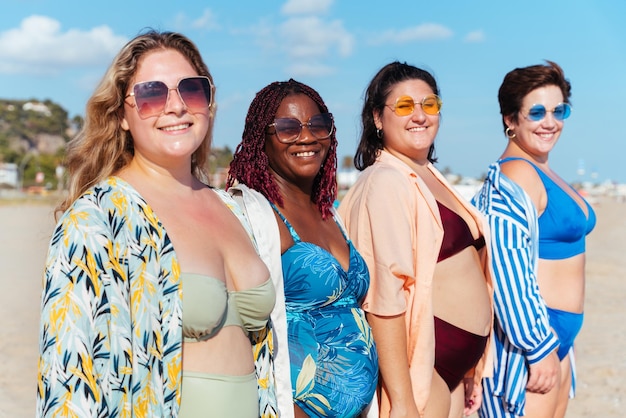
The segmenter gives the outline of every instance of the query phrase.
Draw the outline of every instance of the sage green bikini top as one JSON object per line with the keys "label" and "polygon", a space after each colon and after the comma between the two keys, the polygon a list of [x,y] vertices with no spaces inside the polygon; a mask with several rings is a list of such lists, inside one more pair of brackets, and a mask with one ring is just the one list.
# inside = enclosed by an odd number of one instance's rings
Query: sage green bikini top
{"label": "sage green bikini top", "polygon": [[265,327],[270,314],[275,304],[275,289],[270,279],[255,288],[235,291],[228,291],[223,281],[208,276],[189,273],[181,273],[183,292],[183,337],[186,342],[205,341],[213,337],[223,328],[229,326],[240,326],[245,332],[257,331]]}

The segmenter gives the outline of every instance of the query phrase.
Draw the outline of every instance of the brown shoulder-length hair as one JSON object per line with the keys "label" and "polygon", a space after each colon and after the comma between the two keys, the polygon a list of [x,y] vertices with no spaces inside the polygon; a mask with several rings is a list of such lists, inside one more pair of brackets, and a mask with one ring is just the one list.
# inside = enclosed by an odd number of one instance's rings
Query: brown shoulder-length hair
{"label": "brown shoulder-length hair", "polygon": [[[359,170],[363,170],[373,164],[383,147],[383,143],[377,136],[377,130],[374,119],[374,114],[383,112],[388,96],[396,84],[408,80],[421,80],[428,84],[435,95],[441,96],[434,76],[427,71],[403,62],[395,61],[381,68],[371,81],[366,89],[361,117],[362,121],[362,132],[359,144],[354,159],[355,167]],[[429,148],[428,159],[432,162],[436,162],[434,144]]]}
{"label": "brown shoulder-length hair", "polygon": [[570,103],[571,89],[571,84],[565,77],[562,68],[554,62],[546,60],[546,64],[533,65],[521,68],[517,68],[507,73],[499,89],[498,98],[502,117],[503,129],[505,133],[508,127],[505,122],[505,117],[509,117],[513,122],[517,123],[522,104],[524,97],[532,91],[538,88],[552,85],[556,86],[561,90],[565,103]]}
{"label": "brown shoulder-length hair", "polygon": [[[129,131],[122,130],[121,123],[124,112],[124,101],[142,58],[152,51],[171,49],[179,52],[186,58],[199,75],[208,77],[214,87],[212,77],[195,44],[181,33],[148,30],[131,40],[120,50],[87,103],[84,127],[68,144],[67,151],[64,163],[69,173],[69,193],[65,199],[57,208],[57,212],[66,210],[74,201],[90,187],[128,165],[134,156],[133,139]],[[203,142],[193,154],[191,172],[203,181],[208,182],[208,157],[212,136],[212,130],[216,107],[213,99],[210,112],[209,128]],[[212,97],[215,92],[213,86]]]}
{"label": "brown shoulder-length hair", "polygon": [[[251,103],[246,117],[242,140],[237,147],[230,165],[228,178],[226,187],[229,188],[237,182],[241,183],[263,194],[269,201],[283,207],[283,198],[273,176],[269,170],[269,160],[264,150],[267,126],[273,122],[277,111],[283,99],[289,95],[303,94],[311,98],[318,106],[320,113],[328,113],[328,108],[317,91],[303,83],[291,79],[285,82],[273,82],[258,92]],[[337,194],[336,176],[337,160],[336,152],[337,142],[335,128],[330,137],[330,147],[326,159],[314,181],[311,199],[318,207],[324,219],[332,215],[331,209]]]}

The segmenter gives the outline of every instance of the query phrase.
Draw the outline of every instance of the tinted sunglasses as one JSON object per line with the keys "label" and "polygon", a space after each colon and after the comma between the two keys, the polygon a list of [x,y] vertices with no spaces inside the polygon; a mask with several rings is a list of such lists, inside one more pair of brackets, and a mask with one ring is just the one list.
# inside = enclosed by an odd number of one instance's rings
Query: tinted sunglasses
{"label": "tinted sunglasses", "polygon": [[212,104],[212,86],[208,77],[200,76],[181,78],[175,88],[169,88],[163,81],[149,81],[136,83],[133,87],[132,92],[124,98],[132,96],[134,100],[134,104],[141,118],[146,118],[161,114],[165,109],[169,96],[170,90],[176,90],[181,100],[189,112],[196,112],[206,110]]}
{"label": "tinted sunglasses", "polygon": [[543,120],[546,116],[547,112],[552,112],[555,119],[559,121],[563,121],[569,117],[571,113],[571,106],[567,103],[559,103],[555,108],[551,110],[547,110],[544,105],[539,104],[535,104],[530,108],[526,117],[529,120],[537,122]]}
{"label": "tinted sunglasses", "polygon": [[319,140],[329,138],[333,132],[334,126],[333,117],[331,113],[323,113],[312,116],[308,121],[303,123],[294,118],[276,118],[273,123],[269,124],[268,127],[273,127],[275,132],[269,134],[275,134],[278,140],[282,143],[288,144],[297,141],[301,134],[303,127],[306,126],[313,137]]}
{"label": "tinted sunglasses", "polygon": [[393,110],[396,115],[401,116],[405,116],[410,115],[414,112],[415,106],[419,104],[422,108],[423,112],[429,115],[436,115],[439,113],[442,106],[442,101],[440,97],[434,94],[425,96],[420,102],[415,102],[412,97],[407,95],[398,97],[393,105],[386,105]]}

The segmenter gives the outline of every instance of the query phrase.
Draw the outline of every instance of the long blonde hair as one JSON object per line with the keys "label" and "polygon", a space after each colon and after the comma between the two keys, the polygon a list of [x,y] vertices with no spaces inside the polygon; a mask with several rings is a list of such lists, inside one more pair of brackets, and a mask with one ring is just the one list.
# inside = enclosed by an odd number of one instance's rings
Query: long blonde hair
{"label": "long blonde hair", "polygon": [[[90,187],[128,165],[134,156],[133,139],[129,131],[122,130],[121,123],[123,117],[125,96],[131,82],[137,71],[139,62],[146,54],[158,49],[172,49],[181,53],[201,76],[207,76],[214,87],[212,77],[197,48],[193,42],[183,35],[175,32],[159,32],[151,30],[137,36],[126,44],[115,58],[87,103],[84,127],[68,144],[64,163],[69,173],[69,193],[56,209],[60,212],[64,211]],[[208,156],[210,149],[216,107],[214,100],[210,110],[211,115],[208,129],[204,140],[192,156],[191,172],[200,180],[208,183]]]}

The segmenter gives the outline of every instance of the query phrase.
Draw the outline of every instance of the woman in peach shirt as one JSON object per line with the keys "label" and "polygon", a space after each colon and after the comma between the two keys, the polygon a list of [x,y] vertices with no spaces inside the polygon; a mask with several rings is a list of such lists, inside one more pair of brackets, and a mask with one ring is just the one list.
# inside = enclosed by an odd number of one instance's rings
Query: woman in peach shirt
{"label": "woman in peach shirt", "polygon": [[459,195],[433,165],[434,141],[439,127],[441,102],[435,79],[430,73],[404,63],[394,62],[380,69],[367,89],[362,115],[363,131],[355,159],[355,166],[364,172],[344,198],[339,209],[351,238],[367,262],[371,278],[370,290],[363,304],[379,351],[380,374],[378,396],[380,417],[459,417],[473,413],[480,404],[480,380],[485,370],[492,370],[487,354],[493,317],[491,278],[485,241],[489,238],[481,215]]}

